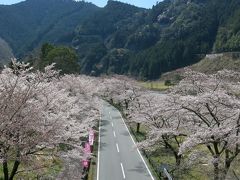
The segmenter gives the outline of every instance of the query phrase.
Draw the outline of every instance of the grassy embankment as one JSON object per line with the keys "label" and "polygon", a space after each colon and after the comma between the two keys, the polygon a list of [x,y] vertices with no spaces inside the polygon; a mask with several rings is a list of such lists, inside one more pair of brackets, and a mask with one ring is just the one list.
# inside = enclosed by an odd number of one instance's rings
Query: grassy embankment
{"label": "grassy embankment", "polygon": [[[49,154],[49,150],[48,152],[42,152],[43,155],[41,155],[35,156],[33,160],[27,163],[21,163],[17,174],[15,177],[15,179],[33,179],[46,178],[50,180],[51,179],[55,179],[56,177],[60,172],[62,168],[62,162],[60,159],[60,158],[54,156],[48,155],[44,155],[47,153]],[[1,166],[0,164],[0,180],[4,179],[3,178],[2,164]],[[10,170],[10,172],[13,166],[13,162],[10,162],[8,165]]]}
{"label": "grassy embankment", "polygon": [[[184,170],[179,172],[180,176],[179,180],[180,179],[185,180],[209,180],[213,179],[213,166],[211,162],[212,156],[211,156],[209,151],[206,146],[202,145],[197,147],[196,146],[196,150],[201,151],[202,155],[202,156],[197,159],[198,163],[194,164],[194,163],[190,166]],[[157,175],[159,171],[157,168],[162,164],[168,165],[170,172],[172,167],[174,167],[175,163],[175,159],[173,153],[168,149],[163,146],[163,144],[156,144],[156,150],[152,152],[147,152],[148,159],[150,166],[151,170]],[[137,131],[137,127],[136,123],[131,123],[129,126],[131,130],[131,132],[134,136],[136,141],[139,142],[144,141],[148,130],[148,128],[142,125],[140,126],[140,130],[138,134]],[[240,175],[240,167],[239,169],[240,161],[240,157],[238,156],[233,162],[230,169],[228,174],[227,179],[239,179]],[[224,153],[221,157],[221,162],[225,161],[224,160]],[[186,158],[184,158],[182,163],[186,162]]]}
{"label": "grassy embankment", "polygon": [[[167,165],[171,172],[171,168],[175,165],[175,159],[173,154],[170,150],[165,148],[162,144],[158,144],[160,145],[156,145],[157,147],[155,151],[151,152],[146,152],[145,156],[148,156],[148,160],[152,171],[155,175],[157,177],[159,173],[163,174],[163,170],[157,168],[160,168],[160,165]],[[183,172],[182,171],[181,179],[185,179],[187,180],[191,179],[198,180],[204,180],[208,179],[208,174],[207,172],[211,169],[210,167],[206,167],[206,165],[202,165],[200,166],[191,168],[190,170]],[[146,126],[141,125],[139,133],[137,133],[136,129],[137,125],[135,123],[131,123],[130,127],[131,131],[134,136],[136,141],[139,142],[144,141],[148,130]],[[200,147],[198,148],[203,148],[205,151],[204,147]]]}
{"label": "grassy embankment", "polygon": [[159,91],[163,91],[167,90],[172,86],[168,86],[164,84],[166,83],[162,81],[152,81],[150,82],[140,82],[140,85],[145,88],[152,90]]}

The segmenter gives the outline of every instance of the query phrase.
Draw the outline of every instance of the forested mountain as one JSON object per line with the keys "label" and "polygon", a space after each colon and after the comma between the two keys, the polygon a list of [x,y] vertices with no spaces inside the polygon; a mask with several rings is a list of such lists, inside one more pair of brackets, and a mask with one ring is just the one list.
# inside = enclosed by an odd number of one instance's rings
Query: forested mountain
{"label": "forested mountain", "polygon": [[18,4],[10,5],[0,5],[0,35],[4,40],[8,42],[16,56],[21,56],[27,52],[29,52],[42,43],[48,41],[48,42],[57,43],[59,39],[63,40],[65,36],[70,36],[74,30],[76,26],[94,12],[100,9],[93,4],[81,2],[76,2],[72,0],[27,0]]}
{"label": "forested mountain", "polygon": [[146,9],[140,8],[127,4],[115,1],[108,1],[108,3],[104,8],[100,8],[90,3],[80,2],[76,2],[72,0],[28,0],[15,5],[7,6],[0,6],[0,27],[0,36],[8,42],[16,55],[21,55],[39,46],[44,42],[51,42],[55,44],[64,44],[70,46],[75,49],[79,56],[79,61],[82,73],[97,75],[104,73],[108,74],[112,73],[129,74],[138,77],[151,79],[158,78],[162,73],[191,64],[199,60],[203,55],[213,52],[217,52],[240,51],[240,0],[165,0],[156,4],[152,9]]}
{"label": "forested mountain", "polygon": [[[240,0],[166,0],[159,3],[149,10],[139,9],[128,5],[113,1],[109,1],[107,6],[92,17],[85,23],[76,30],[76,34],[72,42],[73,46],[77,48],[82,60],[82,72],[87,73],[125,73],[141,77],[154,78],[158,78],[162,72],[166,72],[175,68],[182,67],[193,63],[200,59],[203,55],[211,52],[234,51],[240,50],[240,24],[239,20],[240,10]],[[84,45],[84,49],[80,48]],[[91,38],[92,42],[89,42]]]}

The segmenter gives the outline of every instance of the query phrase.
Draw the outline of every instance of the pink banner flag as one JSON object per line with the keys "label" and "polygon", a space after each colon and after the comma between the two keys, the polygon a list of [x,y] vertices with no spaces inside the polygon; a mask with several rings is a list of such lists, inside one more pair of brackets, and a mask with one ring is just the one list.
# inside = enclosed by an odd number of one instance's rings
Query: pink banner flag
{"label": "pink banner flag", "polygon": [[89,143],[92,147],[93,146],[95,137],[94,131],[91,129],[89,131]]}
{"label": "pink banner flag", "polygon": [[91,152],[91,147],[89,143],[85,143],[85,145],[84,150],[83,150],[85,154],[90,154]]}
{"label": "pink banner flag", "polygon": [[89,160],[82,160],[82,165],[84,168],[88,168],[89,166]]}

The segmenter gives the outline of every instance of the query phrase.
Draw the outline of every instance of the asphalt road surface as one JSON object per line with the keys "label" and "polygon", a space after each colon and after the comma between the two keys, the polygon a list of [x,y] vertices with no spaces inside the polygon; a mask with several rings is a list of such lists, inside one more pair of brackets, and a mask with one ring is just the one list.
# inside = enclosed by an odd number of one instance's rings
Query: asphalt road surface
{"label": "asphalt road surface", "polygon": [[99,139],[100,143],[98,154],[98,161],[97,180],[150,180],[154,180],[145,162],[138,149],[134,148],[134,144],[135,144],[119,111],[110,105],[104,102],[103,106],[101,119],[100,126],[100,135]]}

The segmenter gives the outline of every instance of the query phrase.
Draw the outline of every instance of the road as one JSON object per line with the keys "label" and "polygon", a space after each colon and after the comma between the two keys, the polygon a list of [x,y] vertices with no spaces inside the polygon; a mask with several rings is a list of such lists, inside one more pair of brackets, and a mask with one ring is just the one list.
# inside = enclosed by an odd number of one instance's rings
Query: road
{"label": "road", "polygon": [[98,154],[98,161],[97,180],[125,180],[123,179],[130,180],[154,180],[145,162],[138,149],[134,148],[134,144],[135,144],[119,111],[113,107],[108,104],[104,102],[102,112],[102,116],[100,124],[100,134],[99,138],[100,144]]}

